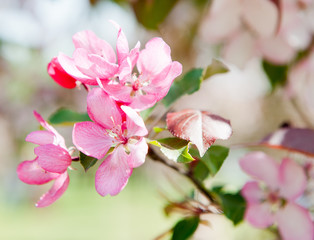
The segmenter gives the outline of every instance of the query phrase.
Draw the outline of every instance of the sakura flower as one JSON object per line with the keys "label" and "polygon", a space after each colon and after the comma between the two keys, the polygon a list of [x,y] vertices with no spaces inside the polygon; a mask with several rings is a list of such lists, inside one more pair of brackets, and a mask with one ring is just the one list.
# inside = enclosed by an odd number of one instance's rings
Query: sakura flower
{"label": "sakura flower", "polygon": [[125,106],[120,106],[100,88],[94,88],[89,93],[87,99],[87,110],[89,115],[93,122],[82,122],[74,124],[73,135],[73,142],[78,149],[85,154],[100,159],[105,157],[111,147],[115,149],[107,156],[98,169],[96,173],[95,185],[98,193],[103,196],[109,194],[113,196],[118,194],[126,185],[133,169],[144,163],[148,148],[146,141],[143,137],[147,134],[147,130],[142,119],[132,108]]}
{"label": "sakura flower", "polygon": [[57,58],[60,64],[67,74],[68,74],[77,80],[85,84],[92,85],[97,85],[96,77],[97,78],[105,82],[114,77],[119,75],[120,66],[122,67],[129,64],[126,59],[134,65],[138,56],[139,48],[139,43],[129,53],[129,47],[125,36],[120,27],[114,23],[114,24],[118,29],[118,33],[116,49],[117,53],[117,59],[113,48],[107,42],[97,37],[93,32],[88,30],[76,33],[73,37],[73,41],[75,48],[72,58],[60,53]]}
{"label": "sakura flower", "polygon": [[48,65],[47,68],[48,73],[53,80],[57,83],[63,87],[71,89],[76,87],[76,79],[71,76],[65,72],[63,68],[61,66],[56,57],[54,57]]}
{"label": "sakura flower", "polygon": [[116,81],[112,81],[107,84],[100,84],[107,93],[113,97],[116,101],[120,101],[138,111],[146,109],[153,106],[158,101],[162,99],[167,94],[174,79],[182,73],[182,65],[178,62],[172,61],[170,53],[171,53],[170,47],[160,38],[154,38],[146,43],[145,49],[140,51],[136,65],[137,65],[138,74],[134,73],[132,75],[133,65],[128,56],[127,61],[128,65],[126,65],[120,69],[121,73]]}
{"label": "sakura flower", "polygon": [[257,180],[246,183],[242,190],[242,194],[247,202],[247,206],[245,214],[245,219],[254,226],[260,228],[266,228],[277,222],[280,234],[284,240],[312,240],[314,235],[312,222],[308,211],[304,208],[295,202],[303,193],[306,187],[306,176],[303,168],[290,159],[286,158],[279,164],[262,152],[255,152],[247,155],[240,160],[240,166],[244,171]]}
{"label": "sakura flower", "polygon": [[33,150],[37,156],[33,161],[24,161],[18,165],[17,172],[18,176],[24,183],[37,185],[41,185],[49,182],[55,180],[53,185],[48,192],[44,194],[36,204],[37,207],[45,207],[51,204],[61,197],[67,188],[69,183],[69,177],[67,171],[67,169],[71,164],[72,159],[65,145],[64,138],[35,111],[34,112],[35,117],[45,130],[34,131],[26,137],[26,141],[40,145]]}

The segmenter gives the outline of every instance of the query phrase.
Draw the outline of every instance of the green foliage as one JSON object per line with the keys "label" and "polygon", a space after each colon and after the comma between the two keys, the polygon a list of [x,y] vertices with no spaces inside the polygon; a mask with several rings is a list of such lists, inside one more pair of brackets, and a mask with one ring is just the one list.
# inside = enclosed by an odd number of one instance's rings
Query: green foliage
{"label": "green foliage", "polygon": [[79,158],[80,162],[83,167],[85,171],[85,172],[90,168],[95,165],[95,164],[97,161],[97,159],[93,157],[88,156],[81,152],[80,151]]}
{"label": "green foliage", "polygon": [[244,214],[246,207],[246,203],[244,199],[241,195],[240,192],[234,193],[225,193],[222,189],[222,187],[217,187],[212,190],[212,192],[216,194],[215,195],[216,199],[219,201],[225,216],[232,221],[234,225],[236,225],[242,221],[244,216]]}
{"label": "green foliage", "polygon": [[154,29],[152,30],[158,29],[158,25],[164,21],[164,20],[168,15],[178,0],[137,0],[132,3],[132,6],[135,13],[137,19],[142,25],[148,29]]}
{"label": "green foliage", "polygon": [[191,149],[190,152],[191,154],[202,162],[202,166],[207,168],[208,169],[208,173],[213,176],[218,172],[222,165],[224,161],[227,157],[229,153],[229,149],[225,147],[217,145],[212,145],[206,152],[203,157],[201,157],[196,149]]}
{"label": "green foliage", "polygon": [[194,161],[194,158],[190,155],[189,151],[189,147],[190,145],[188,141],[181,139],[173,137],[174,138],[166,138],[150,141],[149,143],[160,148],[161,152],[169,159],[175,161],[175,162],[186,163],[193,161]]}
{"label": "green foliage", "polygon": [[190,238],[196,230],[199,224],[200,220],[198,216],[195,216],[187,218],[181,220],[174,226],[173,231],[172,240],[186,240]]}
{"label": "green foliage", "polygon": [[212,64],[205,68],[204,69],[200,68],[193,69],[185,74],[181,79],[174,82],[165,98],[162,101],[165,106],[168,107],[178,99],[182,96],[186,94],[191,94],[199,90],[202,82],[203,82],[203,80],[207,79],[216,74],[220,73],[224,73],[228,71],[227,67],[222,63],[220,61],[216,60],[213,59]]}
{"label": "green foliage", "polygon": [[59,109],[49,117],[48,121],[52,124],[73,124],[77,122],[87,121],[91,121],[87,113],[78,113],[69,109],[63,108],[61,108]]}
{"label": "green foliage", "polygon": [[202,161],[198,161],[196,165],[193,169],[193,173],[197,180],[199,180],[201,182],[207,178],[210,172],[209,171],[207,167]]}
{"label": "green foliage", "polygon": [[263,61],[262,65],[265,72],[268,77],[270,83],[273,91],[277,86],[281,86],[285,85],[287,78],[288,65],[275,65],[271,63],[264,60]]}

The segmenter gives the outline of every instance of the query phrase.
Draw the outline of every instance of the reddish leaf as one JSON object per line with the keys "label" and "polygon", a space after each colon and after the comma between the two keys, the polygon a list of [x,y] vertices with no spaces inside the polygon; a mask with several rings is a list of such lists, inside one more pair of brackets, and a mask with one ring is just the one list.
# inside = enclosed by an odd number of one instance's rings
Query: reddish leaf
{"label": "reddish leaf", "polygon": [[208,112],[189,109],[187,109],[179,112],[167,113],[167,126],[169,131],[175,136],[192,142],[197,147],[201,157],[205,154],[206,150],[214,143],[216,139],[221,139],[226,140],[231,136],[232,132],[231,126],[229,121],[217,115],[212,114]]}
{"label": "reddish leaf", "polygon": [[294,128],[282,128],[271,134],[265,138],[261,141],[261,144],[267,146],[267,147],[284,149],[288,150],[302,153],[310,156],[314,156],[314,131],[310,129]]}

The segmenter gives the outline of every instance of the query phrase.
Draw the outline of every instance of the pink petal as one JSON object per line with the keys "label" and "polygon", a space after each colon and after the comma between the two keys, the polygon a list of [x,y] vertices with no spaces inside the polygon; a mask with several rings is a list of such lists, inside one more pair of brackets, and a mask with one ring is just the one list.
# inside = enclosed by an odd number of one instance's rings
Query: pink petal
{"label": "pink petal", "polygon": [[58,58],[58,60],[61,66],[65,71],[68,74],[79,81],[90,85],[95,85],[97,84],[95,80],[92,78],[82,73],[77,67],[74,61],[74,60],[62,53],[59,53]]}
{"label": "pink petal", "polygon": [[233,63],[242,68],[245,67],[246,63],[252,58],[255,56],[259,55],[256,49],[256,41],[251,34],[245,31],[241,31],[230,38],[226,45],[224,46],[223,55],[224,59],[229,62]]}
{"label": "pink petal", "polygon": [[139,53],[139,57],[137,62],[137,66],[139,73],[147,73],[151,75],[156,75],[159,73],[167,66],[171,63],[170,48],[161,38],[154,38],[152,39],[146,43],[145,48]]}
{"label": "pink petal", "polygon": [[73,142],[77,149],[87,155],[92,156],[98,159],[100,159],[104,157],[114,142],[113,138],[109,136],[105,128],[95,123],[91,122],[82,122],[74,124],[73,133]]}
{"label": "pink petal", "polygon": [[97,37],[92,31],[88,30],[76,33],[73,37],[73,42],[75,46],[75,48],[81,48],[86,49],[89,53],[103,56],[108,62],[115,63],[116,61],[116,57],[114,51],[110,45],[110,44],[103,40]]}
{"label": "pink petal", "polygon": [[69,184],[69,176],[67,172],[63,172],[65,173],[59,175],[59,176],[55,181],[53,185],[49,191],[43,195],[40,199],[36,204],[36,207],[44,207],[48,206],[58,200],[66,190]]}
{"label": "pink petal", "polygon": [[217,1],[213,1],[212,5],[209,9],[210,11],[204,19],[203,23],[201,27],[201,33],[202,37],[211,43],[219,43],[229,37],[233,34],[241,27],[242,23],[240,18],[242,9],[242,4],[238,1],[222,0]]}
{"label": "pink petal", "polygon": [[39,185],[44,184],[58,177],[60,175],[56,173],[51,173],[46,171],[39,166],[37,162],[37,157],[35,160],[29,161],[24,161],[18,165],[17,172],[19,179],[25,183],[30,184]]}
{"label": "pink petal", "polygon": [[129,165],[131,168],[135,168],[138,167],[144,163],[145,161],[148,150],[148,146],[145,139],[143,138],[140,140],[135,144],[128,144],[128,147],[130,151],[130,156],[128,160]]}
{"label": "pink petal", "polygon": [[37,156],[38,156],[37,160],[39,165],[45,170],[49,172],[58,173],[62,173],[66,171],[68,167],[69,166],[70,166],[72,161],[71,157],[68,152],[68,151],[58,146],[51,144],[46,144],[48,145],[44,145],[36,147],[34,151]]}
{"label": "pink petal", "polygon": [[25,140],[32,143],[40,145],[50,144],[54,143],[55,136],[52,132],[39,130],[40,131],[34,131],[27,135],[26,139]]}
{"label": "pink petal", "polygon": [[119,101],[125,103],[129,103],[133,100],[132,99],[130,95],[132,91],[132,88],[121,84],[116,84],[108,83],[110,84],[105,84],[103,85],[104,89],[114,100]]}
{"label": "pink petal", "polygon": [[89,92],[87,99],[87,110],[90,117],[93,121],[101,125],[106,128],[110,129],[117,125],[121,125],[122,122],[121,113],[115,101],[106,94],[102,89],[98,88],[95,88],[90,91]]}
{"label": "pink petal", "polygon": [[278,224],[279,231],[281,236],[283,240],[313,240],[314,235],[313,232],[313,223],[307,210],[293,203],[288,202],[284,208],[277,212],[276,216]]}
{"label": "pink petal", "polygon": [[285,64],[292,60],[292,59],[295,55],[296,52],[295,49],[290,46],[282,37],[278,36],[275,37],[267,39],[262,39],[258,44],[258,48],[262,53],[265,58],[272,63],[280,65],[281,64]]}
{"label": "pink petal", "polygon": [[129,156],[125,151],[123,146],[121,145],[115,149],[111,155],[109,155],[99,167],[96,173],[95,184],[97,192],[102,196],[109,194],[112,196],[117,195],[127,184],[128,180],[132,173],[132,168],[129,166],[128,161]]}
{"label": "pink petal", "polygon": [[155,95],[149,94],[144,95],[138,94],[137,94],[128,105],[128,106],[132,108],[136,111],[141,111],[149,108],[153,106],[157,102],[157,98]]}
{"label": "pink petal", "polygon": [[55,135],[55,137],[53,143],[54,145],[58,145],[65,149],[66,149],[66,147],[64,139],[55,129],[42,118],[42,116],[35,111],[34,110],[34,115],[37,120],[41,125],[43,127],[47,130]]}
{"label": "pink petal", "polygon": [[174,79],[179,76],[182,72],[182,65],[178,62],[175,61],[168,65],[162,72],[155,76],[152,76],[151,82],[147,87],[143,87],[143,90],[149,94],[153,94],[156,96],[156,100],[158,101],[164,97],[165,97],[169,90]]}
{"label": "pink petal", "polygon": [[302,195],[306,187],[307,181],[305,173],[302,167],[292,160],[287,158],[283,159],[279,169],[280,189],[280,195],[290,200],[295,200]]}
{"label": "pink petal", "polygon": [[249,223],[258,228],[266,228],[272,225],[273,224],[275,219],[273,214],[271,212],[271,206],[266,202],[267,203],[258,204],[254,204],[248,203],[247,206],[245,214],[245,218]]}
{"label": "pink petal", "polygon": [[128,56],[129,52],[129,48],[127,39],[124,33],[121,28],[116,22],[112,21],[111,21],[114,26],[118,29],[118,34],[116,48],[118,59],[118,64],[120,65],[124,59]]}
{"label": "pink petal", "polygon": [[100,79],[107,79],[113,77],[114,77],[118,70],[118,65],[108,62],[103,58],[97,55],[89,55],[89,60],[94,64],[90,67],[90,71],[92,71],[94,75],[95,79],[97,77]]}
{"label": "pink petal", "polygon": [[262,152],[254,152],[246,155],[242,158],[240,159],[239,163],[243,171],[259,180],[264,181],[268,186],[269,187],[274,190],[279,186],[279,167],[277,163],[270,157],[264,153]]}
{"label": "pink petal", "polygon": [[57,57],[54,57],[48,65],[47,68],[48,73],[53,80],[57,83],[63,87],[71,89],[76,87],[76,79],[71,76],[67,73],[65,71],[61,66],[59,62],[58,61]]}
{"label": "pink petal", "polygon": [[259,186],[258,182],[254,181],[255,182],[249,182],[245,184],[241,191],[242,196],[246,199],[247,202],[254,204],[258,204],[262,202],[265,198],[265,194],[264,192]]}
{"label": "pink petal", "polygon": [[121,106],[121,109],[125,112],[127,116],[126,120],[127,128],[127,135],[128,137],[137,136],[144,136],[148,134],[148,132],[147,130],[144,122],[140,115],[134,110],[132,108],[125,106]]}
{"label": "pink petal", "polygon": [[248,30],[250,30],[259,37],[269,37],[275,34],[278,25],[279,17],[279,13],[277,7],[271,1],[259,0],[245,0],[240,4],[243,4],[242,17],[245,24],[243,25],[248,26]]}

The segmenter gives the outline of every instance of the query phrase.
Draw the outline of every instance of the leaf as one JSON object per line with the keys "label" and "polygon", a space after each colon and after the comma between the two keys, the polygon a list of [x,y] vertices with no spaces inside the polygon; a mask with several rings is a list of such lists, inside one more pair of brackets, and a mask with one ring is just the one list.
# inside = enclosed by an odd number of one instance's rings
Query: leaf
{"label": "leaf", "polygon": [[193,234],[196,230],[199,224],[200,220],[198,216],[194,216],[192,217],[186,218],[180,221],[174,226],[173,231],[172,240],[186,240],[193,235]]}
{"label": "leaf", "polygon": [[49,117],[48,121],[52,124],[73,124],[77,122],[87,121],[91,121],[87,113],[78,113],[74,111],[65,108],[61,108],[59,109]]}
{"label": "leaf", "polygon": [[190,141],[195,144],[199,152],[201,157],[205,154],[206,150],[218,139],[226,140],[231,136],[232,132],[230,121],[218,116],[205,111],[194,110],[190,109],[186,109],[178,112],[168,113],[166,121],[168,129],[174,136]]}
{"label": "leaf", "polygon": [[211,175],[214,176],[220,169],[224,161],[227,157],[229,153],[229,149],[225,147],[216,145],[215,146],[211,146],[206,152],[203,157],[200,157],[197,151],[193,151],[193,149],[190,150],[190,151],[192,155],[193,156],[197,158],[202,162],[203,162],[205,166],[208,170]]}
{"label": "leaf", "polygon": [[97,161],[97,159],[93,157],[88,156],[81,152],[80,151],[79,158],[80,162],[83,167],[86,173],[87,171],[87,170],[93,166],[94,166]]}
{"label": "leaf", "polygon": [[153,127],[153,131],[156,133],[159,133],[166,130],[166,128],[157,127]]}
{"label": "leaf", "polygon": [[200,68],[197,68],[193,69],[185,74],[181,79],[174,82],[171,87],[168,93],[161,102],[167,107],[168,107],[174,102],[182,96],[186,94],[191,94],[199,90],[202,82],[203,82],[203,80],[207,79],[216,74],[220,73],[224,73],[228,71],[228,69],[224,64],[217,60],[213,59],[211,64],[205,68],[204,69]]}
{"label": "leaf", "polygon": [[161,151],[167,158],[176,162],[185,163],[189,162],[194,161],[194,158],[190,155],[189,150],[189,146],[190,144],[186,141],[181,139],[175,138],[163,138],[165,139],[161,139],[150,141],[149,143],[160,148]]}
{"label": "leaf", "polygon": [[236,225],[242,221],[243,219],[246,207],[246,203],[244,199],[239,192],[233,194],[231,193],[225,193],[222,191],[222,187],[217,187],[211,190],[219,197],[219,199],[220,203],[225,216],[232,221],[234,225]]}
{"label": "leaf", "polygon": [[291,151],[297,152],[313,157],[314,155],[314,132],[312,129],[300,128],[282,128],[269,135],[260,142],[260,144],[269,147],[274,148],[285,149]]}
{"label": "leaf", "polygon": [[202,161],[198,161],[196,166],[194,167],[193,172],[194,176],[200,181],[201,181],[201,182],[207,178],[210,172],[209,171],[207,167]]}
{"label": "leaf", "polygon": [[152,30],[158,29],[158,25],[164,21],[164,20],[168,15],[178,0],[136,0],[138,1],[133,1],[132,6],[135,13],[137,19],[142,25],[148,29],[154,29]]}
{"label": "leaf", "polygon": [[275,65],[271,63],[264,60],[263,61],[262,65],[265,72],[268,77],[269,80],[272,88],[274,90],[276,86],[281,86],[285,85],[287,78],[288,65]]}

